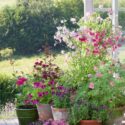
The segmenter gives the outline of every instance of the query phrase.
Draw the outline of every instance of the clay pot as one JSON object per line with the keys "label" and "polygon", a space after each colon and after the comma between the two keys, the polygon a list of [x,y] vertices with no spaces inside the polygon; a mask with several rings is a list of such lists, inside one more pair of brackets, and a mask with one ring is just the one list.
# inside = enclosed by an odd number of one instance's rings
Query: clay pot
{"label": "clay pot", "polygon": [[100,121],[96,120],[81,120],[79,124],[80,125],[102,125],[102,123]]}
{"label": "clay pot", "polygon": [[51,107],[54,120],[62,120],[67,121],[68,119],[68,110],[65,108],[57,108]]}
{"label": "clay pot", "polygon": [[39,120],[43,121],[51,119],[53,119],[51,107],[49,104],[37,104],[37,108],[39,116]]}

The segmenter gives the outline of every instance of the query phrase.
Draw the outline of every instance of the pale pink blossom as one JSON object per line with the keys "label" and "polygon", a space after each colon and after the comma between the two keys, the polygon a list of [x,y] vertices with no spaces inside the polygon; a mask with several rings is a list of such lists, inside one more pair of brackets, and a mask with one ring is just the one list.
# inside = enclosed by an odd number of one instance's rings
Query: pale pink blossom
{"label": "pale pink blossom", "polygon": [[104,75],[102,73],[96,73],[96,77],[100,78]]}
{"label": "pale pink blossom", "polygon": [[94,89],[94,83],[91,82],[89,85],[89,89]]}

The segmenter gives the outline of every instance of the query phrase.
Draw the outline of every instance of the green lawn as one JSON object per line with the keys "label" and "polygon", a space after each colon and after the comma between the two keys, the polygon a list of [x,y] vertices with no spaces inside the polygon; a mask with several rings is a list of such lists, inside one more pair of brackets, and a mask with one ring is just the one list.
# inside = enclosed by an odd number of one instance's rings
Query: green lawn
{"label": "green lawn", "polygon": [[11,6],[16,5],[16,0],[0,0],[0,8],[2,8],[6,6]]}
{"label": "green lawn", "polygon": [[[27,73],[32,71],[32,69],[34,62],[38,59],[42,58],[42,56],[33,56],[31,57],[20,57],[16,58],[18,57],[15,58],[14,69],[16,71],[23,71]],[[11,74],[13,73],[13,68],[10,63],[10,60],[6,60],[4,61],[0,61],[0,73]],[[60,65],[60,68],[64,70],[67,69],[68,69],[68,65],[67,65],[65,60],[66,58],[67,57],[59,54],[56,56],[55,62],[59,67]],[[120,51],[119,57],[121,61],[121,62],[125,62],[125,52],[124,47],[121,53]]]}
{"label": "green lawn", "polygon": [[[14,63],[14,70],[17,71],[23,71],[27,73],[32,71],[32,69],[34,62],[38,59],[43,58],[40,56],[33,56],[31,57],[20,57],[13,59],[15,60]],[[10,63],[10,60],[6,60],[4,61],[0,61],[0,73],[11,74],[13,73],[13,67]],[[64,69],[64,70],[68,68],[68,67],[65,62],[65,56],[63,56],[59,54],[58,54],[55,59],[55,63],[59,66],[60,66],[60,68]]]}

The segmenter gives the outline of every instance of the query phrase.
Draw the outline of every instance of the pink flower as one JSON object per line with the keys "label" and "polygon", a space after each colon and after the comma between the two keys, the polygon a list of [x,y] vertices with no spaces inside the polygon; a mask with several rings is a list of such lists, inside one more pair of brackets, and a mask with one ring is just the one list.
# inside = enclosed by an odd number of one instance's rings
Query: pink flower
{"label": "pink flower", "polygon": [[35,105],[39,103],[39,101],[37,100],[32,100],[32,104]]}
{"label": "pink flower", "polygon": [[30,100],[24,100],[24,104],[27,104],[25,105],[30,104]]}
{"label": "pink flower", "polygon": [[26,78],[22,77],[21,77],[17,80],[16,84],[19,86],[23,85],[27,80]]}
{"label": "pink flower", "polygon": [[98,49],[94,49],[93,52],[93,54],[97,55],[98,53],[99,55],[99,50]]}
{"label": "pink flower", "polygon": [[28,98],[31,99],[33,97],[32,94],[28,94]]}
{"label": "pink flower", "polygon": [[82,42],[86,42],[87,39],[86,36],[83,36],[78,39]]}
{"label": "pink flower", "polygon": [[35,82],[34,85],[35,88],[40,88],[41,87],[41,83],[39,82]]}
{"label": "pink flower", "polygon": [[94,67],[94,71],[97,71],[98,69],[95,65]]}
{"label": "pink flower", "polygon": [[52,80],[47,83],[50,85],[54,85],[56,83],[54,82],[56,81]]}
{"label": "pink flower", "polygon": [[91,82],[89,85],[89,89],[94,89],[94,83]]}
{"label": "pink flower", "polygon": [[43,97],[43,92],[38,92],[38,97]]}
{"label": "pink flower", "polygon": [[100,78],[104,75],[101,73],[96,73],[96,75],[99,79]]}

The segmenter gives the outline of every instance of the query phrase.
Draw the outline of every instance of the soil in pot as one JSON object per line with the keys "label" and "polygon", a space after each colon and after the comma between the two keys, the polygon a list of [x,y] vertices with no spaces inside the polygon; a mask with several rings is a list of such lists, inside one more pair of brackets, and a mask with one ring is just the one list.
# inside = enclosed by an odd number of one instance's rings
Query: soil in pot
{"label": "soil in pot", "polygon": [[20,125],[29,125],[29,124],[38,120],[38,112],[36,106],[30,105],[21,105],[23,106],[19,106],[16,108],[16,112],[19,122]]}
{"label": "soil in pot", "polygon": [[68,110],[65,108],[57,108],[51,107],[54,120],[62,120],[67,121],[68,119]]}
{"label": "soil in pot", "polygon": [[95,120],[81,120],[79,124],[80,125],[101,125],[103,124],[99,121]]}
{"label": "soil in pot", "polygon": [[38,104],[37,107],[38,112],[39,116],[39,120],[43,121],[51,119],[53,119],[53,117],[51,107],[49,104]]}

